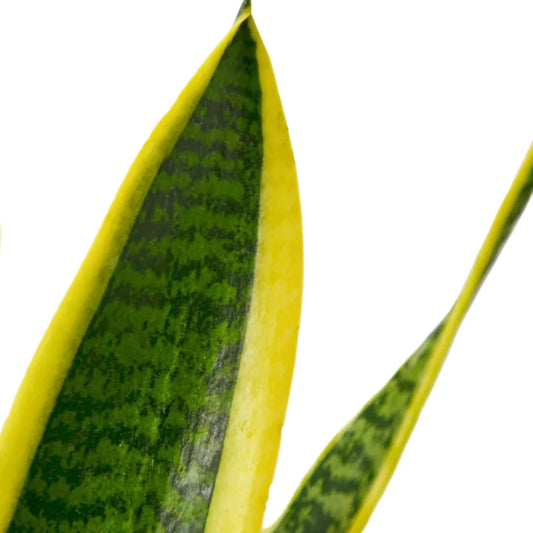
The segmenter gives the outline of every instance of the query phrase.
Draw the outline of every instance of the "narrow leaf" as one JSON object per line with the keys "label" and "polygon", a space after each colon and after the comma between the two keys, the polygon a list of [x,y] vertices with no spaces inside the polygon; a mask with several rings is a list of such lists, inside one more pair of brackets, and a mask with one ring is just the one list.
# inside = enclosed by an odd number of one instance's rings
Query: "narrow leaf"
{"label": "narrow leaf", "polygon": [[407,360],[380,392],[374,396],[360,412],[331,442],[308,473],[281,518],[268,529],[268,533],[306,533],[343,532],[358,533],[362,531],[393,473],[422,408],[429,394],[460,324],[477,291],[490,269],[528,201],[533,189],[533,144],[496,217],[456,303],[448,314],[415,352]]}
{"label": "narrow leaf", "polygon": [[293,368],[300,309],[302,276],[301,220],[295,168],[286,126],[270,62],[250,14],[250,3],[245,1],[231,30],[209,57],[146,142],[130,170],[89,253],[51,323],[31,363],[0,437],[0,531],[76,532],[175,531],[245,532],[259,530],[275,463]]}

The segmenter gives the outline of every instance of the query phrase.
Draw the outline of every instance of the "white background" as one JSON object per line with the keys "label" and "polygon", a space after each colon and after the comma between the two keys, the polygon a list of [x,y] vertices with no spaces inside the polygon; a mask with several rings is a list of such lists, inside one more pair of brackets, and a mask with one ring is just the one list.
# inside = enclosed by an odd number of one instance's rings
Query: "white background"
{"label": "white background", "polygon": [[[265,522],[276,519],[306,471],[329,440],[387,380],[450,308],[533,136],[533,27],[529,2],[339,0],[335,2],[255,0],[254,15],[274,65],[292,139],[300,180],[305,236],[305,288],[299,352],[278,467]],[[4,419],[33,352],[85,254],[125,173],[147,136],[191,76],[232,24],[239,1],[136,1],[47,2],[21,1],[0,3],[0,221],[4,230],[0,255],[0,425]],[[531,416],[533,285],[533,206],[529,207],[471,310],[392,481],[367,528],[368,533],[416,532],[533,532],[531,509],[533,470]]]}

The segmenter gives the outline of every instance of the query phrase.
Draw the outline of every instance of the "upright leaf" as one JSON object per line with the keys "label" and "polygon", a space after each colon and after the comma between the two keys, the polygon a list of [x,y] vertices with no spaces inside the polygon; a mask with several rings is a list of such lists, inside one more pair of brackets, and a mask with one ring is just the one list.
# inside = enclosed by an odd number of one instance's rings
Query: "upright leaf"
{"label": "upright leaf", "polygon": [[407,360],[379,393],[374,396],[360,412],[331,442],[306,476],[283,515],[267,532],[272,533],[308,533],[343,532],[358,533],[362,531],[393,473],[422,408],[429,394],[460,324],[476,293],[526,205],[533,189],[533,144],[497,215],[461,292],[452,309],[416,351]]}
{"label": "upright leaf", "polygon": [[252,18],[248,1],[244,3],[232,29],[200,69],[143,147],[127,176],[88,255],[37,350],[0,436],[0,531],[75,532],[177,531],[246,532],[259,529],[277,454],[294,361],[301,299],[302,253],[300,211],[294,163],[288,134],[270,63]]}

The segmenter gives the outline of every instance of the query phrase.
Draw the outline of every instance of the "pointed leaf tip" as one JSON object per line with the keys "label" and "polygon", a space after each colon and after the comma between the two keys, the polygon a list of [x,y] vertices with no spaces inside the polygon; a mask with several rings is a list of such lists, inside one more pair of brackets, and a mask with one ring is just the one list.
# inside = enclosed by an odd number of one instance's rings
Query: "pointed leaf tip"
{"label": "pointed leaf tip", "polygon": [[247,10],[251,10],[251,0],[243,0],[243,1],[237,15],[236,20]]}

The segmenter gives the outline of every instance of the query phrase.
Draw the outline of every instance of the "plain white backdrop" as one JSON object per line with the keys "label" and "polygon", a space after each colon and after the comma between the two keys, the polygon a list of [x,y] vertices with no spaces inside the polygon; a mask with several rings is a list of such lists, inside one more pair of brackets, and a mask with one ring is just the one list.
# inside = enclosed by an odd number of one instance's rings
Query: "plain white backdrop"
{"label": "plain white backdrop", "polygon": [[[335,2],[255,0],[254,17],[271,56],[285,110],[299,172],[305,236],[305,291],[298,357],[277,470],[265,518],[268,524],[278,516],[309,467],[330,439],[388,379],[446,313],[456,297],[497,210],[533,138],[533,35],[530,2],[339,0]],[[131,162],[149,134],[191,76],[230,27],[239,7],[238,0],[198,1],[20,2],[0,3],[0,221],[3,233],[0,254],[0,425],[5,418],[32,354],[77,270]],[[366,528],[369,533],[532,532],[533,433],[531,428],[533,331],[533,206],[529,206],[469,313],[389,487]]]}

